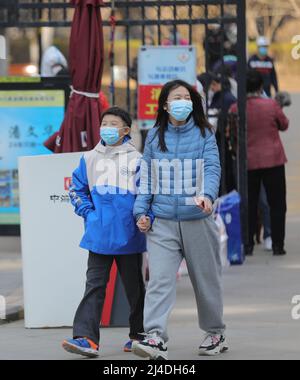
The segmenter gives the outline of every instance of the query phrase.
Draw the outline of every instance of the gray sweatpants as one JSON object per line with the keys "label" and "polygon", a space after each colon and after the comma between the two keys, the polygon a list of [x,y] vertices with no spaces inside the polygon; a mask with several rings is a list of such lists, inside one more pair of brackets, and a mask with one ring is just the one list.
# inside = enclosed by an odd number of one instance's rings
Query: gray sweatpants
{"label": "gray sweatpants", "polygon": [[217,227],[211,215],[203,220],[185,221],[180,222],[156,218],[154,222],[152,230],[147,233],[147,244],[149,255],[149,265],[150,279],[146,293],[144,313],[144,330],[148,333],[156,333],[168,342],[167,327],[168,318],[176,300],[176,275],[183,259],[185,257],[189,274],[195,294],[198,312],[199,326],[202,330],[209,333],[222,334],[226,328],[223,322],[223,301],[221,280],[222,272],[221,263],[219,255],[219,240]]}

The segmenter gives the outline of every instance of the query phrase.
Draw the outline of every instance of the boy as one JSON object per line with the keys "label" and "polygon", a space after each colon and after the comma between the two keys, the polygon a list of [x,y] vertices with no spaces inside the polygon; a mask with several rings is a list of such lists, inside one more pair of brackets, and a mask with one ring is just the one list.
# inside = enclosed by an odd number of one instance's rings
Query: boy
{"label": "boy", "polygon": [[[133,215],[133,207],[136,195],[137,176],[139,169],[140,154],[133,145],[129,134],[132,122],[129,113],[117,107],[112,107],[102,114],[100,133],[101,139],[97,146],[91,151],[84,153],[78,168],[74,171],[70,193],[71,201],[75,209],[75,213],[84,218],[85,226],[85,233],[79,246],[89,251],[87,276],[85,293],[75,315],[73,329],[73,339],[63,341],[63,348],[69,352],[91,357],[98,356],[100,335],[99,328],[105,296],[106,289],[112,264],[115,260],[124,285],[131,310],[130,319],[130,340],[124,347],[125,352],[131,351],[132,340],[140,340],[143,330],[143,312],[145,291],[142,273],[142,253],[146,250],[145,237],[137,228]],[[146,222],[151,223],[150,216]]]}

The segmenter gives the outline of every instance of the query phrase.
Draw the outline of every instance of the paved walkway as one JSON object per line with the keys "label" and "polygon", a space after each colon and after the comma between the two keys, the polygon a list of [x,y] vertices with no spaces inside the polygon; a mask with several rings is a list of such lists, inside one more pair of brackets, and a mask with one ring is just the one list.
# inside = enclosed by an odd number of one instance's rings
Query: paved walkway
{"label": "paved walkway", "polygon": [[[291,315],[291,299],[296,294],[300,294],[300,261],[298,252],[297,241],[299,233],[299,223],[291,222],[288,225],[288,243],[287,247],[289,254],[287,258],[275,258],[261,250],[257,250],[255,256],[247,260],[246,266],[238,267],[233,267],[226,269],[224,275],[225,297],[225,319],[228,326],[228,335],[231,349],[228,354],[223,355],[220,359],[300,359],[300,321],[293,321]],[[25,330],[21,321],[0,326],[0,359],[75,359],[72,355],[64,352],[60,347],[60,342],[71,334],[71,329],[65,329]],[[185,276],[178,284],[178,292],[177,303],[170,320],[170,332],[169,355],[170,359],[198,359],[196,347],[200,344],[200,332],[197,326],[197,318],[193,293],[189,279]],[[110,360],[121,359],[136,359],[132,354],[125,354],[121,353],[121,347],[127,338],[127,329],[121,328],[102,329],[102,353],[101,358]]]}

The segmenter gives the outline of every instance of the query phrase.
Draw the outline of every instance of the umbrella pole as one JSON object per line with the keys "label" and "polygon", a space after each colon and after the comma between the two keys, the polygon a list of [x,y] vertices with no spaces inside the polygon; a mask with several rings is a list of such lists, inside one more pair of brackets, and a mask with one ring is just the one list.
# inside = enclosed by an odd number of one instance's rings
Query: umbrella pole
{"label": "umbrella pole", "polygon": [[110,23],[111,27],[110,44],[110,51],[109,55],[110,63],[111,78],[110,91],[110,103],[112,107],[115,103],[115,84],[114,67],[115,57],[114,53],[115,33],[116,27],[115,6],[115,0],[111,1],[111,8]]}

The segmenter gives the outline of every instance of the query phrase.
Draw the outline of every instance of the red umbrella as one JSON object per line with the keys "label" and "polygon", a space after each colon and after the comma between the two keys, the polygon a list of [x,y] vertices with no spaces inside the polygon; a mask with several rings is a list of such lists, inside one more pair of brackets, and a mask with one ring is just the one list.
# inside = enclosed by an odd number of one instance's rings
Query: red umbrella
{"label": "red umbrella", "polygon": [[104,4],[102,0],[70,0],[75,7],[75,11],[73,19],[70,40],[70,45],[69,60],[73,91],[70,99],[68,105],[64,120],[59,131],[50,137],[44,144],[49,149],[56,153],[84,151],[93,149],[95,145],[100,141],[99,133],[101,110],[99,99],[103,69],[103,32],[100,6]]}

